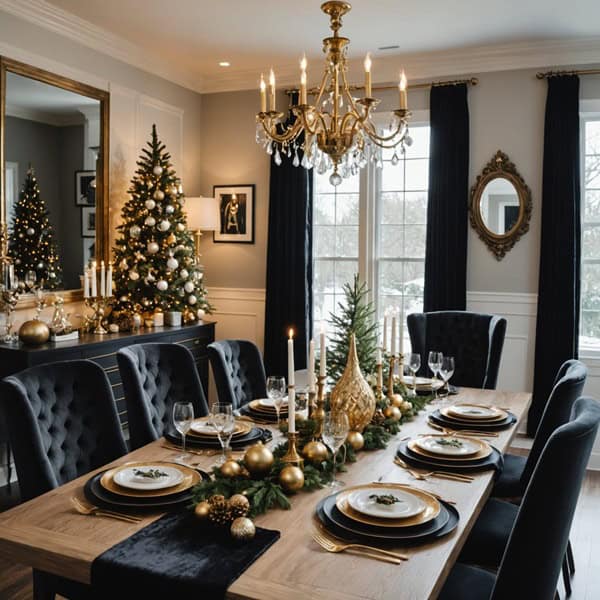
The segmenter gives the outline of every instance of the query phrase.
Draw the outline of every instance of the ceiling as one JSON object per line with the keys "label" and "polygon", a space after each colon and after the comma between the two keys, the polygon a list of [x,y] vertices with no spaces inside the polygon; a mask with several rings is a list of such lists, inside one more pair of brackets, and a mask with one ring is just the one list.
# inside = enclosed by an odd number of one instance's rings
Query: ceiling
{"label": "ceiling", "polygon": [[[320,0],[88,0],[49,0],[43,3],[65,11],[128,42],[143,53],[151,64],[170,65],[173,78],[181,82],[184,76],[189,86],[206,91],[253,87],[261,73],[273,66],[281,73],[281,83],[297,79],[299,57],[305,52],[309,60],[309,77],[314,84],[322,68],[321,40],[329,33],[327,17],[320,11]],[[349,57],[356,60],[356,67],[367,51],[373,52],[375,81],[392,72],[383,66],[393,62],[395,73],[405,59],[410,64],[411,56],[434,52],[443,59],[444,53],[491,46],[573,41],[593,38],[600,41],[600,3],[596,0],[571,0],[566,7],[564,0],[460,0],[450,3],[445,0],[354,0],[352,10],[344,19],[342,34],[351,39]],[[219,67],[218,61],[230,61],[231,67]],[[389,50],[377,50],[383,46],[398,46]],[[158,70],[164,77],[164,68]],[[378,62],[382,66],[378,75]]]}

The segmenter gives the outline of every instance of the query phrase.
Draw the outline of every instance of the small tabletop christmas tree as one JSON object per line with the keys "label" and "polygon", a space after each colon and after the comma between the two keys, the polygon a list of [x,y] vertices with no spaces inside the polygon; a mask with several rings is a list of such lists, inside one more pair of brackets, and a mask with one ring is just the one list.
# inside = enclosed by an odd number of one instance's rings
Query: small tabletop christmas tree
{"label": "small tabletop christmas tree", "polygon": [[49,220],[49,213],[44,200],[40,197],[40,191],[32,166],[27,172],[23,188],[14,207],[9,248],[9,255],[13,258],[15,275],[20,281],[24,281],[26,274],[30,271],[35,272],[37,284],[46,289],[56,289],[62,287],[62,270],[54,237],[54,230]]}
{"label": "small tabletop christmas tree", "polygon": [[194,239],[187,227],[185,214],[182,209],[185,199],[165,145],[158,138],[155,125],[152,126],[152,138],[137,162],[138,168],[129,188],[129,198],[122,209],[122,222],[117,228],[119,234],[114,251],[115,255],[115,287],[119,308],[125,309],[129,307],[142,313],[152,313],[158,308],[164,311],[181,311],[188,322],[211,312],[212,308],[207,300],[200,266],[194,262]]}

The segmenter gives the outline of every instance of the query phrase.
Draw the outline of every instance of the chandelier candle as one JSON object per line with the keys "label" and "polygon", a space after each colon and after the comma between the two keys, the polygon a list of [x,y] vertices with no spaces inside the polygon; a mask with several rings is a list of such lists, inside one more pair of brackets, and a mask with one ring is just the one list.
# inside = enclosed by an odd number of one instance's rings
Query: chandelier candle
{"label": "chandelier candle", "polygon": [[275,75],[273,70],[271,67],[269,76],[270,94],[270,111],[276,111],[276,86]]}
{"label": "chandelier candle", "polygon": [[300,99],[299,101],[300,105],[307,105],[307,75],[306,71],[307,67],[307,61],[304,55],[300,63],[301,70],[300,87]]}
{"label": "chandelier candle", "polygon": [[399,86],[400,100],[400,110],[407,110],[407,81],[404,70],[401,71]]}
{"label": "chandelier candle", "polygon": [[260,83],[260,110],[263,114],[264,113],[266,112],[266,85],[263,74],[261,74]]}
{"label": "chandelier candle", "polygon": [[289,433],[295,433],[295,384],[294,361],[294,352],[293,329],[289,329],[288,350],[288,425]]}
{"label": "chandelier candle", "polygon": [[371,67],[372,61],[369,53],[367,53],[364,63],[365,73],[365,98],[372,98],[372,88],[371,71]]}

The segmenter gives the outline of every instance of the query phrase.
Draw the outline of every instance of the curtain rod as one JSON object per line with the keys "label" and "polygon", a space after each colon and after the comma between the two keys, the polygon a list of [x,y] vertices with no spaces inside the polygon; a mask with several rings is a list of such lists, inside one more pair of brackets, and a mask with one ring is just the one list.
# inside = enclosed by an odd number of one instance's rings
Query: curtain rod
{"label": "curtain rod", "polygon": [[537,79],[545,79],[553,77],[571,75],[600,75],[600,69],[589,69],[587,70],[553,70],[545,72],[538,72],[536,75]]}
{"label": "curtain rod", "polygon": [[[416,89],[427,89],[433,87],[465,84],[474,86],[479,84],[479,80],[475,77],[465,79],[461,79],[445,81],[435,81],[410,85],[407,86],[408,91]],[[372,91],[394,90],[398,90],[398,85],[378,86],[373,86]],[[364,86],[356,85],[349,86],[349,91],[355,91],[364,89]],[[285,92],[288,95],[299,92],[299,89],[295,88],[291,89],[286,89]],[[308,94],[315,95],[320,91],[316,88],[311,88],[308,92]]]}

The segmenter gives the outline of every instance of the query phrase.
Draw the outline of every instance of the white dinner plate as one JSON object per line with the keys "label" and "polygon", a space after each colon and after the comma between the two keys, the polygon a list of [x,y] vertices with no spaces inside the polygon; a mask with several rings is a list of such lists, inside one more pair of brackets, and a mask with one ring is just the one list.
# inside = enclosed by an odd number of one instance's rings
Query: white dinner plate
{"label": "white dinner plate", "polygon": [[[122,468],[114,474],[113,481],[123,487],[138,490],[155,490],[167,488],[177,485],[183,481],[184,477],[184,473],[174,466],[156,465],[149,464],[144,466],[135,466]],[[156,478],[143,477],[139,472],[149,472],[155,470],[163,474]]]}
{"label": "white dinner plate", "polygon": [[448,407],[448,412],[453,415],[459,418],[476,419],[494,419],[502,417],[502,412],[496,408],[470,404],[455,404],[455,405]]}
{"label": "white dinner plate", "polygon": [[[392,487],[388,488],[381,485],[371,488],[361,489],[351,493],[347,499],[349,506],[354,510],[360,513],[374,517],[388,519],[408,518],[416,515],[420,513],[426,508],[426,504],[416,495],[407,490],[402,490]],[[374,496],[381,496],[384,495],[391,495],[399,501],[392,504],[379,504]]]}
{"label": "white dinner plate", "polygon": [[[273,399],[268,398],[262,398],[258,400],[260,405],[271,408],[275,408],[275,404]],[[283,399],[281,406],[287,406],[288,404],[288,399],[286,395]]]}
{"label": "white dinner plate", "polygon": [[457,436],[433,436],[421,437],[415,439],[415,444],[424,451],[434,454],[446,456],[467,456],[475,454],[482,450],[483,443],[476,439]]}
{"label": "white dinner plate", "polygon": [[[416,377],[416,384],[416,388],[422,390],[438,389],[444,386],[444,382],[439,379],[434,379],[426,377]],[[402,381],[405,386],[412,388],[415,384],[412,376],[408,375],[404,375]]]}

